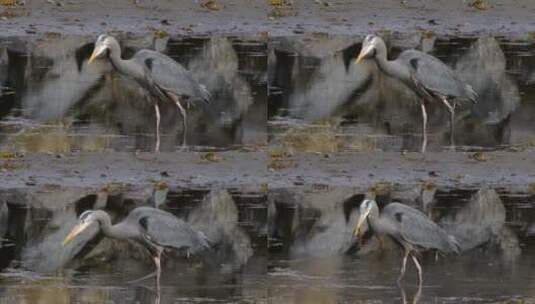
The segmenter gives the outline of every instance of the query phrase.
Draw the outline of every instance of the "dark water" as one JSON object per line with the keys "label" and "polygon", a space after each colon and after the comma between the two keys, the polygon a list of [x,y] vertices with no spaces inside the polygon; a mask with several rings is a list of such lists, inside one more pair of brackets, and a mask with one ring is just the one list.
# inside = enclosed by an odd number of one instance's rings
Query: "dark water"
{"label": "dark water", "polygon": [[[412,92],[395,80],[381,75],[373,63],[354,64],[355,54],[360,50],[360,43],[348,41],[343,45],[343,38],[319,36],[295,41],[291,39],[281,38],[272,42],[274,50],[270,68],[270,101],[268,110],[270,142],[277,144],[290,145],[299,150],[311,151],[357,151],[382,150],[386,151],[417,150],[421,139],[421,115],[417,98]],[[409,46],[423,48],[455,69],[463,80],[472,85],[479,95],[479,102],[475,105],[461,103],[457,110],[455,145],[461,150],[498,149],[530,146],[533,141],[533,126],[531,118],[534,112],[533,78],[534,62],[534,53],[531,42],[514,42],[496,39],[453,38],[445,41],[432,39],[435,47],[429,48],[425,42],[417,43],[392,39],[389,55],[392,59]],[[447,109],[439,103],[427,105],[429,120],[430,146],[432,150],[440,150],[449,145],[449,121]],[[317,134],[315,139],[309,132]]]}
{"label": "dark water", "polygon": [[[298,150],[311,151],[419,150],[421,115],[416,98],[409,90],[392,79],[382,77],[371,64],[355,65],[353,59],[361,47],[357,38],[318,35],[306,38],[280,38],[268,40],[245,37],[188,37],[177,39],[147,37],[121,39],[124,58],[128,58],[140,48],[154,48],[167,54],[190,70],[195,78],[211,91],[213,99],[208,107],[198,106],[189,109],[187,142],[192,146],[227,148],[265,144],[267,134],[271,143],[289,145]],[[114,73],[104,60],[88,66],[86,61],[93,47],[91,38],[49,36],[29,42],[12,39],[0,42],[0,80],[2,91],[0,98],[0,142],[3,150],[40,151],[54,151],[153,150],[155,119],[153,112],[134,83]],[[491,149],[531,147],[534,141],[532,119],[535,109],[533,92],[535,60],[531,43],[497,39],[453,38],[448,40],[424,39],[418,43],[408,38],[404,40],[388,39],[391,59],[408,47],[422,48],[451,66],[479,92],[480,99],[477,105],[462,104],[458,109],[455,144],[461,149]],[[435,151],[449,145],[448,112],[440,105],[431,103],[428,107],[430,140],[430,148]],[[163,131],[162,150],[175,150],[180,145],[182,128],[174,107],[163,106],[162,127]]]}
{"label": "dark water", "polygon": [[[0,141],[3,149],[37,152],[100,151],[112,149],[120,151],[153,150],[155,139],[155,116],[151,105],[147,102],[136,84],[112,71],[110,64],[103,60],[88,66],[87,60],[93,48],[92,40],[81,37],[50,37],[46,39],[23,43],[15,39],[1,42],[0,79],[2,91],[0,95]],[[266,118],[266,83],[267,57],[265,41],[242,38],[186,38],[178,40],[148,36],[138,39],[127,39],[123,40],[123,58],[127,59],[141,48],[155,48],[162,51],[192,71],[193,76],[211,92],[212,100],[209,106],[198,105],[189,109],[187,143],[192,146],[217,147],[236,147],[265,143]],[[173,106],[164,104],[162,108],[162,150],[174,150],[181,144],[182,132],[181,119]]]}
{"label": "dark water", "polygon": [[[161,291],[157,292],[152,279],[134,284],[127,283],[150,272],[153,265],[132,247],[122,242],[114,242],[109,250],[102,238],[93,244],[93,252],[86,251],[60,267],[47,267],[62,262],[60,257],[67,248],[62,248],[60,242],[67,231],[62,228],[74,222],[75,214],[94,207],[95,195],[87,196],[72,204],[54,209],[16,206],[16,201],[1,213],[4,240],[0,249],[3,270],[0,274],[0,303],[366,303],[403,303],[403,296],[409,304],[418,292],[416,272],[411,263],[401,288],[395,283],[399,272],[400,256],[397,248],[389,247],[384,251],[363,252],[374,237],[368,236],[359,247],[350,241],[358,205],[364,194],[351,194],[353,190],[343,188],[311,193],[296,188],[267,194],[253,192],[247,193],[229,189],[235,214],[225,215],[229,222],[236,215],[238,229],[243,232],[226,241],[234,242],[245,236],[253,251],[245,261],[236,267],[210,267],[200,261],[165,257]],[[499,192],[500,204],[504,205],[505,227],[514,234],[496,245],[492,239],[458,256],[436,256],[431,253],[423,255],[421,260],[424,271],[424,283],[418,298],[420,303],[527,303],[535,300],[533,281],[535,242],[533,235],[526,233],[527,227],[534,222],[533,196],[528,194]],[[437,221],[461,210],[470,204],[477,189],[443,189],[436,192],[432,212]],[[163,208],[184,219],[191,217],[209,194],[208,189],[186,189],[170,192]],[[106,210],[121,213],[119,208],[129,208],[140,201],[132,193],[109,196]],[[493,215],[484,212],[479,215],[481,226],[494,219]],[[329,195],[341,197],[333,200],[333,205],[317,204]],[[514,250],[504,249],[503,243],[514,244]],[[293,200],[284,194],[290,193],[304,200]],[[214,196],[219,204],[226,204],[221,196]],[[401,192],[392,192],[389,197],[402,196]],[[416,207],[414,202],[401,200]]]}

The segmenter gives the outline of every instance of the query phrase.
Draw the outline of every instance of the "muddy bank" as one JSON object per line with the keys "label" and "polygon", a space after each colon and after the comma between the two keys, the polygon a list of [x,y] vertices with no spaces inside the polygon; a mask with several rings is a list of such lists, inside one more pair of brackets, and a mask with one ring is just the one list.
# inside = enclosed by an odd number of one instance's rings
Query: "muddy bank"
{"label": "muddy bank", "polygon": [[4,161],[12,169],[5,169],[0,178],[3,188],[38,187],[49,185],[59,185],[63,187],[99,187],[108,183],[118,183],[130,185],[146,185],[162,179],[167,180],[171,188],[176,187],[192,187],[209,185],[226,187],[241,186],[259,186],[267,182],[266,175],[266,154],[258,152],[224,152],[218,153],[202,152],[150,153],[111,153],[88,153],[57,155],[37,153],[33,154],[27,154],[23,157],[6,159]]}
{"label": "muddy bank", "polygon": [[165,180],[171,189],[219,186],[228,188],[237,187],[264,189],[274,189],[309,184],[347,186],[365,190],[378,183],[388,183],[404,185],[412,185],[428,181],[441,187],[452,188],[457,186],[478,188],[482,185],[525,192],[531,192],[535,179],[535,155],[531,152],[485,152],[481,153],[447,152],[428,153],[424,155],[417,153],[344,153],[332,154],[310,153],[288,153],[281,157],[268,159],[267,151],[244,152],[239,151],[213,152],[132,153],[111,152],[99,153],[45,154],[39,153],[3,159],[3,171],[0,177],[0,188],[4,190],[18,188],[38,189],[51,186],[64,187],[98,188],[110,183],[119,183],[135,187],[143,187],[158,180]]}
{"label": "muddy bank", "polygon": [[[259,34],[265,31],[274,36],[308,33],[353,34],[365,34],[373,31],[384,30],[400,33],[410,33],[418,31],[431,31],[439,35],[477,35],[486,34],[529,37],[528,33],[534,29],[532,18],[535,7],[533,1],[525,0],[512,2],[503,0],[481,1],[482,5],[470,5],[473,1],[375,1],[371,3],[367,1],[265,1],[261,0],[249,1],[244,0],[222,1],[183,1],[175,2],[138,0],[140,1],[71,1],[56,0],[47,2],[27,1],[13,1],[24,3],[24,5],[2,7],[2,36],[24,36],[38,33],[53,32],[70,34],[91,35],[111,30],[133,33],[151,32],[156,29],[165,31],[173,35],[196,34]],[[280,7],[268,4],[281,2]]]}

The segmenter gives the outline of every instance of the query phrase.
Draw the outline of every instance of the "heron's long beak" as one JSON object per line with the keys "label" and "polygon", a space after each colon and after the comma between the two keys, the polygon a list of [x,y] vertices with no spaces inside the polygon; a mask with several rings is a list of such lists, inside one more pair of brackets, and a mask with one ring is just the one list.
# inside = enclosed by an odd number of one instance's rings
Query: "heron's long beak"
{"label": "heron's long beak", "polygon": [[95,46],[95,47],[88,61],[88,64],[90,64],[105,50],[105,46]]}
{"label": "heron's long beak", "polygon": [[356,62],[357,64],[361,62],[373,49],[373,45],[367,45],[369,46],[364,46],[361,50],[361,51],[358,56],[356,60]]}
{"label": "heron's long beak", "polygon": [[359,216],[356,227],[355,226],[354,235],[359,239],[360,239],[362,235],[362,232],[361,227],[368,216],[370,212],[370,210],[367,210],[367,211]]}
{"label": "heron's long beak", "polygon": [[90,222],[84,222],[76,225],[65,238],[63,241],[62,245],[64,246],[68,244],[71,241],[79,234],[87,228],[92,223]]}

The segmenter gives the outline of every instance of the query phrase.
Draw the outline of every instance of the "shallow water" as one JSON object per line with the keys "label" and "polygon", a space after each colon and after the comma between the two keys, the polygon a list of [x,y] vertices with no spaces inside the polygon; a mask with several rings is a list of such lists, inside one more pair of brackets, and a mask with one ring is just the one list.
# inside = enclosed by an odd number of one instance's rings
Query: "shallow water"
{"label": "shallow water", "polygon": [[[409,304],[418,291],[415,268],[410,263],[401,290],[396,283],[401,261],[398,248],[387,246],[385,251],[372,251],[366,254],[355,250],[373,241],[373,237],[367,237],[361,245],[344,244],[343,238],[351,238],[357,207],[364,194],[340,195],[344,200],[333,199],[333,206],[319,203],[328,195],[351,193],[349,188],[320,190],[310,193],[298,188],[283,190],[304,200],[283,200],[285,196],[275,192],[268,194],[269,200],[276,203],[276,212],[267,210],[265,193],[245,193],[229,189],[236,209],[237,225],[251,242],[253,253],[242,265],[235,267],[229,265],[212,267],[196,259],[179,259],[164,255],[164,267],[161,283],[161,291],[157,292],[152,279],[136,283],[128,283],[152,271],[151,263],[131,247],[122,242],[108,243],[103,239],[93,253],[77,254],[73,261],[52,271],[44,269],[57,262],[57,257],[63,250],[60,243],[66,231],[61,228],[74,220],[76,214],[69,211],[74,207],[77,213],[92,207],[91,198],[86,198],[58,209],[23,208],[12,205],[1,213],[1,222],[4,238],[0,252],[4,263],[0,275],[0,303],[147,303],[401,303],[404,295]],[[504,206],[505,225],[512,231],[519,243],[507,243],[519,247],[510,253],[500,245],[481,245],[458,256],[436,256],[432,253],[424,254],[421,260],[424,271],[424,282],[418,303],[529,303],[535,300],[535,290],[532,286],[532,274],[535,270],[535,240],[531,234],[526,234],[526,226],[533,222],[533,196],[529,194],[500,192],[499,196]],[[477,189],[437,190],[431,213],[436,220],[457,213],[469,204]],[[185,189],[170,193],[163,207],[183,219],[190,218],[209,193],[207,189]],[[118,212],[121,204],[127,207],[135,202],[135,193],[125,192],[109,198],[107,207]],[[391,198],[401,197],[401,192],[392,192]],[[36,255],[34,251],[43,251],[44,256]],[[226,215],[230,220],[235,215]],[[59,238],[52,237],[59,232]]]}
{"label": "shallow water", "polygon": [[[270,258],[267,274],[265,260],[253,260],[242,272],[234,274],[204,273],[183,269],[173,272],[164,272],[160,294],[154,290],[154,285],[150,279],[146,283],[130,284],[126,282],[147,274],[148,267],[141,268],[135,261],[129,261],[103,269],[95,268],[70,273],[65,277],[37,277],[33,274],[27,274],[23,277],[3,275],[0,296],[2,303],[16,302],[21,303],[74,303],[158,303],[158,296],[161,303],[393,303],[401,303],[403,291],[410,303],[418,290],[415,269],[410,265],[401,290],[396,284],[399,267],[399,257],[395,255],[381,258],[375,257],[354,258],[350,257],[328,257],[290,260]],[[440,258],[437,262],[431,256],[422,263],[425,271],[420,303],[530,303],[535,300],[532,276],[535,266],[530,254],[514,262],[502,261],[499,256],[487,253],[476,253],[469,256]]]}
{"label": "shallow water", "polygon": [[[110,150],[123,151],[150,151],[154,149],[155,133],[155,117],[153,109],[134,82],[113,72],[109,63],[102,59],[88,66],[87,60],[93,47],[92,41],[86,37],[55,37],[22,44],[16,40],[0,41],[0,81],[2,90],[0,96],[0,149],[35,152],[102,151]],[[266,118],[266,70],[267,58],[265,41],[234,37],[224,38],[185,38],[178,40],[148,36],[137,39],[123,39],[123,58],[129,59],[139,48],[155,48],[164,52],[190,70],[193,76],[211,92],[212,100],[209,105],[198,104],[189,108],[187,144],[193,146],[228,148],[265,143]],[[181,146],[182,131],[181,118],[173,105],[161,104],[162,120],[162,150],[173,151]]]}
{"label": "shallow water", "polygon": [[[311,191],[289,188],[278,194],[266,187],[267,194],[229,189],[236,211],[228,217],[238,221],[227,242],[246,239],[252,256],[227,258],[218,268],[208,267],[196,260],[172,259],[165,263],[161,292],[156,292],[152,279],[134,285],[127,282],[149,273],[153,266],[134,250],[98,238],[73,257],[62,255],[61,241],[82,210],[95,207],[97,194],[80,194],[78,189],[47,193],[44,201],[21,202],[13,201],[0,207],[0,303],[401,303],[405,292],[409,303],[417,291],[415,272],[411,265],[401,290],[396,284],[400,260],[396,248],[381,254],[360,252],[350,241],[357,207],[365,195],[354,190],[333,190],[321,185]],[[149,47],[161,50],[191,70],[196,78],[210,89],[214,98],[209,110],[193,106],[190,110],[188,141],[192,150],[237,149],[270,145],[311,152],[395,151],[420,149],[419,114],[415,97],[394,81],[377,76],[372,67],[356,67],[352,61],[361,44],[340,41],[340,37],[319,36],[303,44],[298,38],[265,41],[256,37],[189,37],[178,39],[146,37],[122,40],[126,59],[137,49]],[[113,73],[103,61],[88,67],[91,38],[51,36],[26,44],[16,40],[0,41],[0,151],[44,152],[97,151],[151,151],[154,147],[154,118],[135,85]],[[458,69],[465,79],[483,88],[484,100],[474,106],[460,106],[456,135],[457,150],[516,150],[531,147],[535,139],[532,120],[535,109],[534,81],[535,55],[529,42],[481,41],[479,52],[471,48],[476,39],[456,38],[446,41],[435,41],[431,53]],[[460,256],[436,257],[432,254],[423,256],[424,284],[419,301],[423,303],[535,303],[535,288],[531,285],[535,252],[533,232],[535,196],[531,193],[512,193],[507,189],[496,189],[504,207],[505,234],[499,241],[492,239]],[[437,221],[461,211],[478,189],[466,189],[460,184],[457,189],[437,189],[429,215]],[[211,189],[171,190],[163,208],[184,219],[194,213]],[[447,114],[440,106],[430,105],[430,150],[445,150],[449,144]],[[163,118],[162,151],[180,150],[181,123],[170,106]],[[120,219],[126,209],[144,202],[139,193],[124,193],[108,197],[105,207]],[[388,198],[421,208],[415,197],[420,189],[389,193]],[[392,41],[393,57],[413,41]],[[491,214],[480,220],[495,220]],[[488,73],[473,75],[481,69]],[[371,72],[372,78],[362,76]]]}
{"label": "shallow water", "polygon": [[[359,42],[341,44],[340,37],[319,36],[301,40],[281,38],[272,42],[274,51],[270,67],[270,105],[268,109],[270,142],[276,144],[290,145],[297,150],[330,152],[383,150],[388,151],[417,151],[421,140],[421,115],[417,99],[414,94],[396,80],[382,76],[373,63],[354,64],[354,56],[360,49]],[[507,149],[512,146],[517,147],[530,146],[534,139],[531,118],[534,112],[533,75],[535,55],[530,42],[514,42],[502,40],[463,38],[454,38],[444,41],[429,38],[434,42],[427,51],[452,67],[459,73],[460,77],[475,88],[479,95],[478,103],[474,105],[461,101],[456,111],[455,144],[459,150],[482,150]],[[429,148],[434,151],[449,149],[449,117],[445,107],[437,103],[429,103],[427,107],[428,116]],[[393,37],[389,57],[393,60],[407,44],[426,48],[426,42],[397,41]],[[320,45],[331,45],[330,52],[314,52],[314,46],[321,50]],[[319,133],[317,141],[310,133]]]}

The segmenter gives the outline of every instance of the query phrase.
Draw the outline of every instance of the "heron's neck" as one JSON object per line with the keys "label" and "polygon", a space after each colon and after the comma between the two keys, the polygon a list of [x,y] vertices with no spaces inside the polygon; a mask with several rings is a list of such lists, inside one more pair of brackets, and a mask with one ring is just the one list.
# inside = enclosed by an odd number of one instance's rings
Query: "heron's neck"
{"label": "heron's neck", "polygon": [[143,77],[143,73],[139,70],[138,66],[133,64],[130,60],[123,60],[121,57],[121,50],[119,45],[114,43],[110,45],[109,59],[113,67],[120,73],[126,76],[132,77],[136,79]]}
{"label": "heron's neck", "polygon": [[410,73],[409,69],[405,66],[399,63],[398,61],[394,60],[391,61],[387,59],[386,54],[377,54],[375,59],[380,70],[387,75],[392,77],[397,78],[405,82],[410,81]]}
{"label": "heron's neck", "polygon": [[371,228],[373,232],[377,233],[379,231],[378,227],[381,223],[380,222],[379,213],[378,209],[373,208],[367,218],[369,227]]}
{"label": "heron's neck", "polygon": [[103,212],[99,216],[98,220],[102,231],[104,235],[111,238],[120,239],[126,239],[130,237],[131,233],[132,232],[127,229],[128,227],[122,223],[117,224],[112,226],[110,217],[107,213]]}

